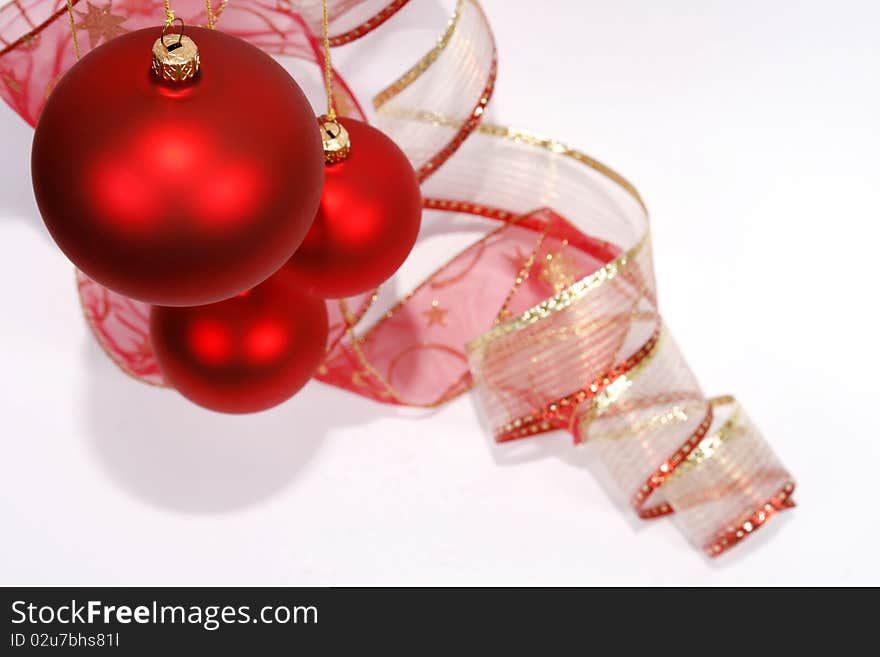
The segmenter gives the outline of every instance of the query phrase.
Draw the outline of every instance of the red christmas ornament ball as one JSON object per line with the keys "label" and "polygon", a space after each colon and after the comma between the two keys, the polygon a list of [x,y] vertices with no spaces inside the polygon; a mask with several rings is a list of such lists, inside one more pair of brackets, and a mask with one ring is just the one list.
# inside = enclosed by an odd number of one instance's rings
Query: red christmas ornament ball
{"label": "red christmas ornament ball", "polygon": [[327,309],[323,300],[303,294],[290,276],[283,269],[256,287],[226,301],[194,307],[153,307],[150,316],[150,333],[152,345],[160,369],[167,381],[184,396],[200,406],[225,413],[246,413],[264,410],[283,402],[297,392],[313,375],[324,358],[328,329]]}
{"label": "red christmas ornament ball", "polygon": [[373,289],[392,276],[409,254],[418,236],[421,217],[421,195],[417,177],[407,157],[389,137],[366,123],[351,119],[337,119],[348,130],[351,146],[350,153],[342,161],[327,165],[320,207],[305,240],[290,260],[288,266],[303,289],[310,293],[326,298],[344,298]]}
{"label": "red christmas ornament ball", "polygon": [[[48,100],[37,125],[32,150],[32,174],[36,200],[48,230],[64,253],[89,277],[120,294],[157,305],[190,306],[223,300],[259,284],[286,262],[306,235],[319,203],[324,170],[321,140],[309,101],[287,72],[269,56],[246,42],[218,31],[189,27],[185,31],[198,48],[200,70],[186,82],[167,80],[150,68],[151,51],[162,29],[145,29],[119,36],[86,55],[60,80]],[[164,41],[171,46],[179,37],[168,33]]]}

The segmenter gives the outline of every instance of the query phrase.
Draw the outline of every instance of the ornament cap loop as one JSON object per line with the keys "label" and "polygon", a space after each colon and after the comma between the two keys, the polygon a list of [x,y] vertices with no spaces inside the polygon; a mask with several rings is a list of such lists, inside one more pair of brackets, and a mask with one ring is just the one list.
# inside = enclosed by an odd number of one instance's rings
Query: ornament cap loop
{"label": "ornament cap loop", "polygon": [[198,47],[192,39],[184,34],[184,24],[181,18],[174,19],[180,22],[180,30],[177,40],[166,44],[166,37],[170,24],[164,27],[161,35],[154,43],[152,49],[152,69],[157,76],[166,81],[175,82],[182,82],[191,79],[198,73],[200,64]]}
{"label": "ornament cap loop", "polygon": [[325,115],[318,118],[322,140],[325,158],[325,162],[328,164],[338,163],[348,157],[351,147],[349,133],[340,121],[328,117]]}
{"label": "ornament cap loop", "polygon": [[[165,45],[167,50],[171,51],[181,47],[185,26],[185,24],[182,18],[177,17],[166,23],[163,28],[161,36],[162,44]],[[178,34],[178,41],[170,45],[165,44],[165,37],[169,29],[175,21],[180,23],[180,31]]]}

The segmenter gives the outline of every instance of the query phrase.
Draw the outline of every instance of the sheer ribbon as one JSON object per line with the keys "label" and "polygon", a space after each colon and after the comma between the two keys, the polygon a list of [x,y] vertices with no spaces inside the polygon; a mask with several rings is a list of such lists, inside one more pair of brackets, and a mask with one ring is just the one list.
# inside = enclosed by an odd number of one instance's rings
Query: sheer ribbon
{"label": "sheer ribbon", "polygon": [[[366,327],[363,320],[378,296],[374,293],[330,303],[331,332],[326,359],[316,378],[383,403],[435,408],[473,387],[496,440],[504,442],[562,429],[597,452],[642,519],[677,513],[685,536],[710,556],[720,555],[790,505],[794,482],[740,406],[731,397],[706,398],[659,314],[646,208],[634,187],[615,171],[560,142],[525,131],[485,124],[482,119],[493,92],[498,57],[489,24],[477,0],[460,0],[435,44],[410,68],[373,98],[379,126],[405,150],[422,180],[426,231],[468,219],[482,234]],[[0,9],[0,92],[8,104],[32,125],[57,80],[76,61],[66,0],[17,0]],[[215,5],[217,28],[244,38],[272,54],[323,63],[318,40],[321,26],[321,0],[233,0]],[[98,342],[122,370],[147,384],[164,385],[150,347],[147,326],[148,307],[109,291],[76,272],[84,312]],[[161,23],[162,0],[72,1],[82,53],[122,32]],[[379,28],[393,30],[392,18],[408,0],[337,0],[330,3],[331,45],[345,45]],[[337,73],[334,95],[340,114],[366,120],[358,100]],[[206,24],[206,6],[199,0],[179,0],[172,5],[188,24]]]}

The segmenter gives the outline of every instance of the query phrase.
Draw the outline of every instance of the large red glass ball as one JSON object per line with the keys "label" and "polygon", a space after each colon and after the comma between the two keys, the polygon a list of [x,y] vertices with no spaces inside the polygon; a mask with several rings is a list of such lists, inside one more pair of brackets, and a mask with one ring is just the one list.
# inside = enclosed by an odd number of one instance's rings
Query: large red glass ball
{"label": "large red glass ball", "polygon": [[306,237],[288,265],[304,289],[310,293],[327,298],[342,298],[371,290],[392,276],[408,256],[417,238],[421,217],[421,198],[418,180],[408,159],[392,140],[378,130],[362,122],[351,119],[340,119],[350,136],[351,152],[342,162],[327,165],[320,208]]}
{"label": "large red glass ball", "polygon": [[244,413],[260,411],[281,403],[298,391],[313,375],[324,357],[328,328],[327,310],[323,300],[303,294],[289,275],[283,270],[248,292],[221,302],[193,307],[153,307],[150,316],[150,337],[159,367],[167,381],[183,395],[195,403],[212,410],[229,413]]}
{"label": "large red glass ball", "polygon": [[201,70],[189,83],[165,82],[150,70],[151,48],[162,30],[150,28],[123,35],[90,52],[61,79],[48,100],[36,128],[32,151],[32,170],[35,195],[46,226],[61,249],[90,278],[123,295],[153,304],[190,306],[226,299],[263,281],[286,262],[305,237],[319,204],[324,168],[321,139],[309,101],[287,72],[267,54],[243,41],[220,32],[191,27],[186,32],[199,46]]}

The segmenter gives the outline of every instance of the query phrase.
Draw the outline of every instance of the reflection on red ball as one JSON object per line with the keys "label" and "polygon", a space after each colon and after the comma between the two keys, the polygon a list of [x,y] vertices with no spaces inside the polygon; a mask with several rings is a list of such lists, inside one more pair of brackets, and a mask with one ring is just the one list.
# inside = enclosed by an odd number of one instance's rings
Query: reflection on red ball
{"label": "reflection on red ball", "polygon": [[320,208],[303,243],[291,259],[288,266],[305,291],[326,298],[340,298],[354,295],[373,289],[392,276],[410,253],[418,235],[421,217],[421,198],[418,180],[408,159],[392,140],[378,130],[362,122],[351,119],[340,119],[350,135],[351,152],[342,162],[327,165]]}
{"label": "reflection on red ball", "polygon": [[157,305],[190,306],[223,300],[261,283],[287,261],[305,237],[319,203],[324,170],[323,151],[314,114],[303,92],[277,62],[254,46],[222,32],[189,27],[186,31],[199,47],[201,67],[197,77],[186,83],[165,82],[150,71],[151,48],[161,28],[135,31],[116,38],[90,52],[61,79],[48,100],[37,125],[32,150],[32,170],[35,195],[46,226],[61,249],[90,278],[123,295]]}
{"label": "reflection on red ball", "polygon": [[160,368],[167,381],[183,395],[195,403],[213,410],[230,413],[244,413],[260,411],[281,403],[298,391],[313,375],[324,358],[328,327],[326,306],[323,300],[303,294],[289,275],[283,269],[252,290],[222,302],[194,307],[153,307],[150,318],[151,342]]}

